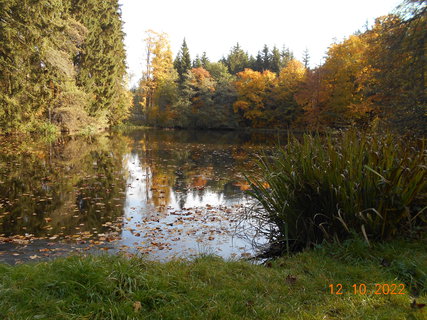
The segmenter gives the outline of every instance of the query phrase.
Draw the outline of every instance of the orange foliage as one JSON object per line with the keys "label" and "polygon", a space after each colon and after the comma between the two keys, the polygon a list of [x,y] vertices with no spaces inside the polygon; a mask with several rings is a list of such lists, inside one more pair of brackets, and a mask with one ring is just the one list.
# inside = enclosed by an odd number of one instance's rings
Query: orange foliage
{"label": "orange foliage", "polygon": [[196,80],[201,82],[205,79],[207,78],[211,78],[209,71],[208,71],[202,67],[197,67],[199,68],[193,68],[190,70],[193,74],[194,75]]}

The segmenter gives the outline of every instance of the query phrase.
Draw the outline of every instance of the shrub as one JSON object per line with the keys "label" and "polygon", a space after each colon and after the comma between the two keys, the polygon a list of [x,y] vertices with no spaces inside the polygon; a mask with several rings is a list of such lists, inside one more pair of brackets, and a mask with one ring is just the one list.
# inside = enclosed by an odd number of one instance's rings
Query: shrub
{"label": "shrub", "polygon": [[381,135],[358,134],[352,130],[335,136],[305,135],[300,139],[293,137],[272,157],[262,156],[259,161],[260,177],[248,177],[252,189],[250,193],[261,205],[253,208],[251,216],[264,223],[264,226],[274,226],[268,235],[271,242],[286,246],[287,250],[295,250],[330,239],[342,240],[354,233],[361,235],[366,239],[383,240],[395,237],[400,233],[408,232],[418,226],[427,224],[426,171],[427,152],[424,140],[402,141],[397,137],[389,134]]}

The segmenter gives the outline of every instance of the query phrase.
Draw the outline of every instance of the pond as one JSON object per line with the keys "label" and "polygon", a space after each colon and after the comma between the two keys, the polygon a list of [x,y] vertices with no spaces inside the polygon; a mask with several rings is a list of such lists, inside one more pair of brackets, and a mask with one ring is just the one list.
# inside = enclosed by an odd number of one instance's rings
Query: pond
{"label": "pond", "polygon": [[111,133],[90,138],[62,137],[54,142],[45,142],[39,139],[5,138],[0,139],[0,261],[13,263],[47,258],[76,250],[91,252],[95,249],[110,252],[122,251],[128,254],[140,254],[154,260],[168,260],[175,257],[187,258],[204,253],[214,254],[227,258],[251,257],[254,253],[253,241],[256,233],[243,218],[251,201],[246,192],[249,188],[243,173],[254,173],[254,156],[275,145],[279,139],[277,134],[239,132],[155,130],[135,130],[128,133]]}

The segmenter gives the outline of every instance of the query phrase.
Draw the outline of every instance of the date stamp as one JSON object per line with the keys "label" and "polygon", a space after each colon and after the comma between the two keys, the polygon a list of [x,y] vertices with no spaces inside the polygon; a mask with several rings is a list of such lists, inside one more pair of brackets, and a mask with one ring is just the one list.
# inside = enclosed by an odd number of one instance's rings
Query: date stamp
{"label": "date stamp", "polygon": [[366,284],[362,283],[358,284],[354,284],[347,286],[342,285],[344,284],[339,283],[337,284],[329,284],[328,289],[329,293],[335,295],[341,295],[345,293],[357,295],[402,295],[406,294],[405,289],[405,285],[401,283],[402,284],[388,284],[384,283]]}

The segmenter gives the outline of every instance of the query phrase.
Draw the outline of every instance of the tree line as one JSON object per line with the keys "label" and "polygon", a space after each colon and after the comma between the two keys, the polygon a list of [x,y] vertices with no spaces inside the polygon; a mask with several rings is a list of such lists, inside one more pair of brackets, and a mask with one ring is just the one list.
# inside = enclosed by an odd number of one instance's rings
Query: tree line
{"label": "tree line", "polygon": [[255,57],[247,54],[238,43],[230,51],[228,55],[216,62],[211,62],[205,53],[192,59],[185,39],[177,56],[173,59],[167,34],[147,31],[145,69],[137,88],[133,89],[135,109],[139,110],[144,124],[162,127],[203,128],[275,127],[280,128],[299,127],[317,129],[328,127],[371,126],[381,123],[406,128],[425,130],[427,122],[426,111],[426,69],[425,40],[427,32],[426,0],[406,0],[391,14],[376,19],[374,25],[363,32],[358,31],[342,41],[331,44],[322,65],[313,68],[309,68],[309,52],[305,51],[301,62],[297,60],[291,50],[285,47],[281,50],[264,46]]}
{"label": "tree line", "polygon": [[19,131],[50,131],[60,129],[71,133],[83,130],[96,130],[118,123],[127,117],[132,97],[125,84],[126,71],[121,14],[117,0],[0,0],[0,133]]}

